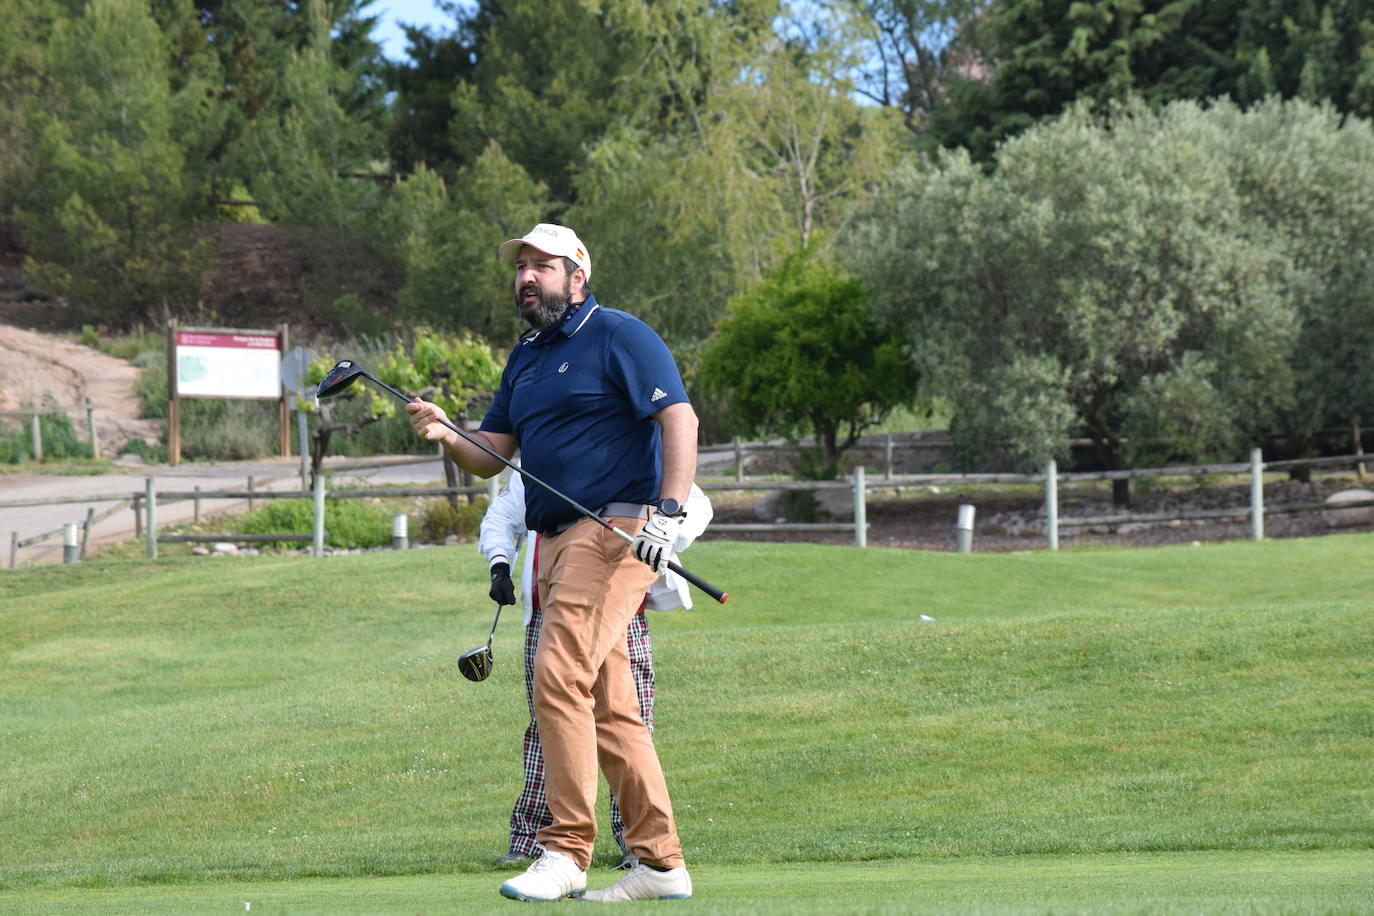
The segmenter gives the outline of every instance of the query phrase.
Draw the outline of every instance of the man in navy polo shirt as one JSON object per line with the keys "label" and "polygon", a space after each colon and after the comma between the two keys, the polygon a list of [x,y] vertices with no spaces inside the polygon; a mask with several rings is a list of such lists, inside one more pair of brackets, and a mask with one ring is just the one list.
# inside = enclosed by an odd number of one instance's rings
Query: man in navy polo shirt
{"label": "man in navy polo shirt", "polygon": [[[625,631],[643,595],[671,554],[696,466],[697,419],[668,348],[652,329],[629,314],[600,306],[588,289],[592,261],[582,241],[567,227],[541,223],[523,237],[502,243],[497,253],[515,261],[515,308],[532,330],[511,352],[496,396],[475,437],[508,459],[519,449],[525,469],[635,536],[632,546],[537,486],[526,489],[526,526],[542,535],[537,581],[544,618],[535,664],[534,709],[544,750],[547,799],[554,823],[537,834],[545,855],[500,888],[503,896],[526,901],[583,896],[594,842],[598,760],[621,807],[627,843],[640,863],[615,885],[585,894],[591,900],[686,898],[692,895],[666,785],[652,741],[641,718],[627,653]],[[444,414],[438,406],[418,399],[407,406],[414,429],[426,439],[440,441],[460,467],[489,478],[504,466],[439,423]]]}

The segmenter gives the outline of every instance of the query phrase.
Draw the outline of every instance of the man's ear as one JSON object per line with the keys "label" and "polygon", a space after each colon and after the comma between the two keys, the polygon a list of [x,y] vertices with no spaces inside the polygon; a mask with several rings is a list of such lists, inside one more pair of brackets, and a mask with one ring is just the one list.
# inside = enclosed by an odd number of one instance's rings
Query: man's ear
{"label": "man's ear", "polygon": [[587,291],[586,274],[582,267],[578,267],[573,273],[571,281],[572,298],[575,300]]}

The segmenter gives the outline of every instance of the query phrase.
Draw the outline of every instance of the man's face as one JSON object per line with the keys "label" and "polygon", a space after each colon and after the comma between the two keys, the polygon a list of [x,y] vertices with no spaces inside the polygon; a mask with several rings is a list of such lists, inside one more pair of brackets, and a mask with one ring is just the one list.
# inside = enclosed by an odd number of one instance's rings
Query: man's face
{"label": "man's face", "polygon": [[575,279],[580,293],[580,270],[569,274],[563,258],[550,255],[525,245],[515,260],[516,270],[514,288],[517,314],[538,331],[557,323],[572,300]]}

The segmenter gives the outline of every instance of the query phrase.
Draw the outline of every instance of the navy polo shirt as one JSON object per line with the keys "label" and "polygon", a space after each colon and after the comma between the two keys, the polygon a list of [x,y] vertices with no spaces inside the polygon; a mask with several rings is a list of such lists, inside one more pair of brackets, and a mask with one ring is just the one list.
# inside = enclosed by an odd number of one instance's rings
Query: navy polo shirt
{"label": "navy polo shirt", "polygon": [[[666,406],[688,400],[678,369],[665,343],[648,325],[628,313],[599,306],[591,295],[581,304],[570,309],[558,325],[522,339],[509,356],[498,391],[480,426],[481,430],[515,435],[524,469],[594,511],[613,501],[652,503],[659,498],[662,444],[659,424],[650,417]],[[580,517],[577,511],[536,484],[526,484],[526,526],[544,533]]]}

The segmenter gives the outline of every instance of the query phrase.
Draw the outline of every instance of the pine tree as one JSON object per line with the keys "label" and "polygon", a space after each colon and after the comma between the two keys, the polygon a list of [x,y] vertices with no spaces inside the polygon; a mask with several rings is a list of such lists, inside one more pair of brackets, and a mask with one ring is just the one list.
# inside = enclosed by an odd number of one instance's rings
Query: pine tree
{"label": "pine tree", "polygon": [[180,102],[170,88],[168,58],[162,34],[141,0],[92,0],[76,20],[59,20],[53,28],[43,67],[55,87],[52,107],[32,114],[31,129],[44,178],[18,217],[31,255],[28,265],[32,277],[53,294],[63,296],[81,319],[125,323],[193,305],[206,250],[187,227],[199,201],[185,179],[185,155],[173,136],[174,114]]}

